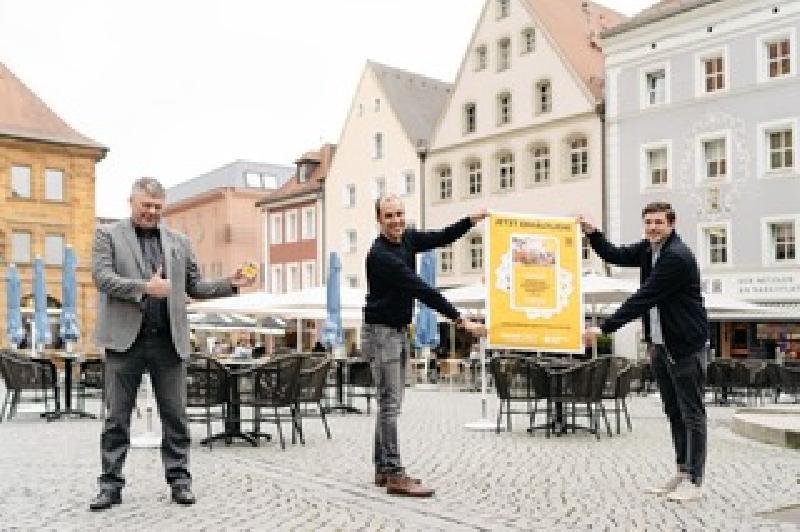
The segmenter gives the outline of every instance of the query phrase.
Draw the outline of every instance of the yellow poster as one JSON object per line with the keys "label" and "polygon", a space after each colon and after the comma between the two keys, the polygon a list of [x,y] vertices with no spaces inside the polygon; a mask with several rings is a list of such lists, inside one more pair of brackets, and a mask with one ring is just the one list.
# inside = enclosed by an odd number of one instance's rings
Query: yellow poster
{"label": "yellow poster", "polygon": [[582,334],[584,319],[581,285],[581,237],[577,221],[573,218],[549,217],[503,213],[490,213],[487,240],[488,258],[486,262],[488,347],[566,353],[584,353]]}

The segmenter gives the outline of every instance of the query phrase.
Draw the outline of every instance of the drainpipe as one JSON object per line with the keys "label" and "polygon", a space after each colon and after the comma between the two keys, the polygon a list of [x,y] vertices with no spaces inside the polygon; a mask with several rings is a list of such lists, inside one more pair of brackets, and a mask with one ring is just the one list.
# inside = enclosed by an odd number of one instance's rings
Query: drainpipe
{"label": "drainpipe", "polygon": [[[607,150],[606,145],[607,137],[606,133],[605,102],[603,101],[596,105],[596,111],[600,120],[601,128],[601,158],[602,162],[601,171],[601,227],[604,234],[606,234],[609,227],[609,215],[607,211],[608,202],[607,199]],[[611,274],[610,265],[604,262],[605,275],[610,276]]]}

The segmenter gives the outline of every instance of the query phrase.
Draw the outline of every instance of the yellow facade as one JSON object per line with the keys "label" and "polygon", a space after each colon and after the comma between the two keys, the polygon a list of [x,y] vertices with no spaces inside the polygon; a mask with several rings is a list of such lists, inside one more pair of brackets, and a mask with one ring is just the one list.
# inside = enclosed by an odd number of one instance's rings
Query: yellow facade
{"label": "yellow facade", "polygon": [[[77,347],[83,352],[93,351],[92,334],[97,312],[97,296],[91,278],[91,251],[95,225],[95,163],[105,155],[104,148],[70,146],[37,141],[0,137],[0,269],[3,273],[3,283],[0,290],[0,323],[3,327],[0,346],[7,347],[9,343],[5,330],[6,318],[6,293],[4,281],[6,269],[12,258],[12,232],[25,232],[31,235],[31,258],[44,257],[44,245],[46,235],[62,235],[65,246],[70,245],[75,249],[78,260],[77,280],[78,286],[78,314],[80,322],[81,339]],[[11,168],[16,165],[27,166],[31,169],[31,198],[12,197],[11,180]],[[63,170],[63,201],[54,201],[45,199],[45,169]],[[48,295],[61,301],[62,267],[49,265],[44,268]],[[17,264],[21,276],[23,297],[32,292],[32,263]]]}

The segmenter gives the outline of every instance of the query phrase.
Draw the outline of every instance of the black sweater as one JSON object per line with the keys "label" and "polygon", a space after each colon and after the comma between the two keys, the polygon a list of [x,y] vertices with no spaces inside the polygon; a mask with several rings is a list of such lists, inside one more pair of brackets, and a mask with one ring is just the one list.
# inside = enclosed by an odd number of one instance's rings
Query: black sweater
{"label": "black sweater", "polygon": [[365,323],[402,327],[410,324],[412,317],[413,298],[418,299],[431,308],[454,321],[460,317],[456,308],[441,295],[438,290],[430,286],[417,275],[415,257],[416,253],[423,252],[452,243],[469,231],[473,226],[471,219],[467,217],[441,230],[424,232],[409,228],[405,230],[400,243],[392,243],[382,235],[376,238],[366,258],[367,292],[364,314]]}
{"label": "black sweater", "polygon": [[655,265],[652,265],[652,252],[650,243],[646,240],[627,246],[613,246],[599,230],[589,235],[589,240],[596,253],[607,262],[619,266],[639,267],[641,287],[602,324],[601,330],[607,334],[615,331],[634,319],[639,317],[643,318],[645,339],[650,342],[649,310],[655,305],[658,309],[666,349],[676,358],[687,356],[700,350],[705,346],[708,338],[708,321],[701,290],[699,269],[693,254],[674,231],[664,242]]}

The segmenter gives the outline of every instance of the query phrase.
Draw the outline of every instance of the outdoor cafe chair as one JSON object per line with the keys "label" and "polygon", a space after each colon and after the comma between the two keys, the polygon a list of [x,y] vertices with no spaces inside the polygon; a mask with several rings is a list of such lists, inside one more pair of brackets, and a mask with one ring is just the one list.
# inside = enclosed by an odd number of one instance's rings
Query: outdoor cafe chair
{"label": "outdoor cafe chair", "polygon": [[794,396],[794,402],[797,403],[800,399],[800,367],[793,367],[781,366],[780,371],[781,391]]}
{"label": "outdoor cafe chair", "polygon": [[193,357],[189,359],[187,366],[186,396],[187,416],[190,422],[196,422],[205,423],[209,449],[213,448],[212,427],[212,422],[216,420],[223,421],[227,420],[227,410],[229,398],[228,379],[228,372],[220,363],[211,358],[201,356]]}
{"label": "outdoor cafe chair", "polygon": [[[253,393],[249,403],[254,409],[254,431],[255,435],[260,435],[260,424],[263,421],[276,423],[282,450],[286,448],[282,430],[282,423],[288,419],[292,425],[292,440],[294,444],[296,434],[299,430],[297,405],[298,401],[299,379],[304,357],[300,355],[285,355],[273,359],[252,371],[253,386]],[[262,414],[262,410],[266,408],[267,412]]]}
{"label": "outdoor cafe chair", "polygon": [[[46,411],[40,415],[50,421],[60,414],[60,405],[56,369],[52,361],[41,359],[32,360],[18,357],[9,351],[0,353],[0,370],[6,385],[6,395],[0,413],[0,422],[4,417],[10,421],[17,412],[17,408],[20,402],[43,403]],[[49,402],[51,393],[54,400],[55,410],[50,410]],[[33,392],[33,397],[26,397],[26,392]]]}
{"label": "outdoor cafe chair", "polygon": [[347,360],[347,397],[348,405],[352,407],[351,399],[360,397],[366,399],[367,406],[366,413],[370,414],[370,404],[372,399],[376,397],[376,392],[370,363],[364,359]]}
{"label": "outdoor cafe chair", "polygon": [[[331,440],[331,434],[326,417],[326,409],[322,404],[325,385],[331,364],[330,360],[324,357],[309,356],[304,358],[299,377],[298,398],[297,402],[299,410],[298,423],[299,434],[301,443],[304,443],[302,419],[306,417],[319,417],[324,427],[327,438]],[[315,413],[310,409],[311,405],[316,408]]]}
{"label": "outdoor cafe chair", "polygon": [[[532,399],[526,359],[520,357],[510,356],[495,356],[490,362],[489,369],[495,383],[495,387],[499,401],[499,406],[496,425],[496,433],[500,433],[503,413],[506,417],[506,428],[508,432],[512,432],[512,415],[525,415],[531,417],[532,410],[531,403]],[[512,405],[521,403],[525,405],[524,409],[517,409]]]}
{"label": "outdoor cafe chair", "polygon": [[571,427],[574,433],[577,428],[576,417],[587,417],[589,425],[585,428],[599,439],[599,419],[602,415],[609,437],[612,434],[602,399],[610,364],[610,358],[598,358],[564,370],[558,370],[551,372],[551,376],[559,374],[561,378],[561,388],[553,390],[551,400],[572,404],[572,422]]}
{"label": "outdoor cafe chair", "polygon": [[626,400],[631,390],[631,380],[633,367],[629,359],[622,357],[610,357],[609,367],[607,380],[604,388],[603,395],[603,400],[614,400],[614,407],[610,410],[615,414],[616,422],[616,430],[617,434],[621,434],[621,415],[624,414],[626,419],[628,430],[631,431],[632,427],[631,419],[627,407]]}
{"label": "outdoor cafe chair", "polygon": [[105,363],[103,359],[99,358],[92,358],[81,361],[79,365],[79,378],[76,387],[76,396],[78,400],[78,408],[81,412],[85,410],[85,400],[95,396],[90,390],[99,391],[101,402],[101,418],[105,417],[106,406],[105,381]]}
{"label": "outdoor cafe chair", "polygon": [[[529,430],[532,436],[536,428],[544,428],[546,437],[550,437],[550,430],[553,417],[551,397],[551,387],[547,368],[535,360],[529,360],[527,363],[529,389],[533,406],[530,416],[529,423]],[[538,412],[538,404],[541,399],[545,402],[545,424],[536,426],[536,416]]]}

